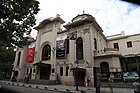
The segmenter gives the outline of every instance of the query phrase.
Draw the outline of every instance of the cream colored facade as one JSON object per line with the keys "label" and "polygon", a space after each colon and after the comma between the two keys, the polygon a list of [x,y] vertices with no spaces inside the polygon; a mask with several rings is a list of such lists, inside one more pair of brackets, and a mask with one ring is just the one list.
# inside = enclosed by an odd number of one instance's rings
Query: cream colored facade
{"label": "cream colored facade", "polygon": [[[118,51],[122,56],[120,59],[121,66],[123,71],[138,71],[139,67],[140,69],[140,64],[136,62],[140,62],[140,34],[129,35],[125,35],[124,31],[123,31],[119,34],[107,37],[108,39],[108,47],[114,48],[114,43],[117,43],[118,45],[118,49],[119,47]],[[130,45],[130,46],[129,48],[127,43],[131,44]]]}
{"label": "cream colored facade", "polygon": [[[19,81],[24,79],[23,75],[24,77],[26,70],[25,64],[26,66],[26,58],[27,50],[27,46],[26,46],[22,48],[18,48],[16,52],[15,61],[13,65],[14,65],[13,68],[13,72],[11,77],[11,79],[14,75],[17,76],[17,80]],[[15,75],[15,74],[16,74],[17,75]]]}
{"label": "cream colored facade", "polygon": [[[124,36],[123,33],[119,35],[107,37],[104,36],[103,31],[99,25],[96,21],[94,17],[88,14],[83,14],[77,16],[73,18],[71,22],[65,25],[64,26],[66,30],[61,31],[61,24],[65,23],[64,22],[63,19],[62,20],[58,14],[56,17],[49,18],[44,20],[36,27],[35,28],[38,32],[36,40],[35,53],[34,63],[30,64],[26,63],[25,56],[27,53],[27,47],[17,51],[21,51],[21,57],[20,62],[19,69],[17,69],[19,71],[18,78],[19,80],[23,80],[23,77],[25,77],[27,68],[31,68],[32,70],[31,79],[36,80],[44,79],[46,78],[41,76],[41,74],[45,76],[41,70],[41,66],[45,71],[45,68],[49,67],[49,71],[43,72],[47,74],[47,76],[46,80],[58,80],[59,77],[60,82],[64,84],[74,85],[75,83],[76,77],[74,70],[78,68],[78,73],[82,76],[78,79],[82,81],[81,85],[85,85],[87,78],[87,76],[90,76],[91,80],[91,84],[92,86],[94,81],[93,78],[94,78],[93,73],[93,67],[100,67],[101,69],[101,64],[103,63],[107,63],[108,65],[108,72],[120,72],[122,71],[121,67],[120,58],[123,55],[134,53],[140,53],[140,39],[140,35]],[[69,53],[67,53],[65,58],[61,59],[57,59],[56,56],[56,49],[57,51],[56,45],[57,37],[61,37],[65,36],[66,34],[68,41],[69,39]],[[76,63],[77,57],[77,45],[76,40],[77,42],[78,38],[82,39],[83,51],[83,55],[82,59],[78,60],[78,63]],[[46,44],[50,45],[51,49],[50,58],[49,60],[42,60],[42,53],[43,48]],[[127,41],[131,41],[129,40],[133,40],[134,45],[133,49],[128,49],[122,44]],[[120,49],[114,49],[113,44],[115,42],[119,42],[120,46],[119,44]],[[14,67],[13,70],[16,70],[17,59],[18,55],[17,55],[15,59]],[[75,39],[71,39],[74,35]],[[62,73],[63,70],[63,75]]]}
{"label": "cream colored facade", "polygon": [[[121,34],[116,35],[107,37],[109,41],[108,43],[108,47],[114,48],[113,45],[113,43],[118,43],[119,47],[119,53],[121,53],[121,55],[133,54],[137,54],[140,53],[140,34],[128,35],[126,36],[124,33],[124,31],[122,31]],[[132,47],[128,48],[127,46],[127,42],[128,42],[131,41],[132,43]]]}

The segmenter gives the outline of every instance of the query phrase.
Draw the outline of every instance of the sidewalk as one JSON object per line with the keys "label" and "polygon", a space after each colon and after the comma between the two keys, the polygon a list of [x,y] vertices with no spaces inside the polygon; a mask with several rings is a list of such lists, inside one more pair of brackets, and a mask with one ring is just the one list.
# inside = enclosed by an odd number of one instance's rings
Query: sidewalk
{"label": "sidewalk", "polygon": [[[59,85],[43,85],[31,84],[27,84],[20,82],[16,82],[18,83],[9,81],[2,81],[4,80],[0,81],[2,83],[12,85],[24,87],[34,88],[41,89],[46,89],[50,91],[56,91],[70,93],[95,93],[95,88],[93,87],[83,87],[79,86],[79,91],[75,91],[76,87],[75,89],[75,86],[71,86],[61,85],[63,84]],[[113,93],[134,93],[133,90],[135,89],[121,88],[113,88]],[[109,88],[101,88],[103,87],[100,88],[101,92],[99,93],[110,93],[109,90],[110,92]]]}

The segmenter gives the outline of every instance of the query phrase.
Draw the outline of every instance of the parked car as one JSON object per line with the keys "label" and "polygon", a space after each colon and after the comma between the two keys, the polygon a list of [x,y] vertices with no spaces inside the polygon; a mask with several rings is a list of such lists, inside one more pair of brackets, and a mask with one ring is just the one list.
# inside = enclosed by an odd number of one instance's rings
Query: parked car
{"label": "parked car", "polygon": [[124,82],[131,81],[138,81],[139,77],[137,72],[127,72],[123,74],[123,78]]}

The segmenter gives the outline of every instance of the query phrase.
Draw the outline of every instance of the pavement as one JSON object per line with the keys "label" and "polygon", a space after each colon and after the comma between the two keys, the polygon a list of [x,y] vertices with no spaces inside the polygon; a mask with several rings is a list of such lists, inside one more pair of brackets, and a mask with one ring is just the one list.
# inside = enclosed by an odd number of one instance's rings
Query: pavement
{"label": "pavement", "polygon": [[[78,87],[79,91],[75,91],[76,87],[74,86],[70,86],[59,84],[61,85],[44,85],[32,84],[28,84],[21,82],[14,82],[1,80],[0,83],[7,84],[15,86],[19,86],[24,87],[33,88],[46,90],[53,91],[63,92],[68,93],[96,93],[96,89],[93,87],[84,87],[80,86]],[[134,93],[133,90],[134,92],[134,88],[129,89],[131,88],[113,88],[113,93]],[[101,87],[100,90],[100,92],[98,93],[110,93],[110,88],[109,87],[103,88],[105,87]]]}

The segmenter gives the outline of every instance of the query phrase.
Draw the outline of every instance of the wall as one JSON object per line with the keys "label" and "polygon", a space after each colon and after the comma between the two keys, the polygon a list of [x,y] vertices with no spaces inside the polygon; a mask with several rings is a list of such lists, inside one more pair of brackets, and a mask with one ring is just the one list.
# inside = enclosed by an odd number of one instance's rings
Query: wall
{"label": "wall", "polygon": [[112,72],[116,72],[116,70],[117,68],[117,71],[121,71],[120,64],[119,57],[104,57],[100,58],[95,58],[95,63],[96,61],[95,65],[98,67],[100,67],[100,64],[103,62],[107,62],[109,65],[109,71]]}
{"label": "wall", "polygon": [[[140,53],[140,34],[136,35],[133,35],[127,36],[123,38],[111,40],[108,41],[108,45],[109,47],[114,48],[113,45],[113,43],[118,43],[119,45],[119,52],[123,55],[132,54],[136,54]],[[132,47],[128,48],[127,47],[126,41],[127,43],[128,41],[132,41]]]}

